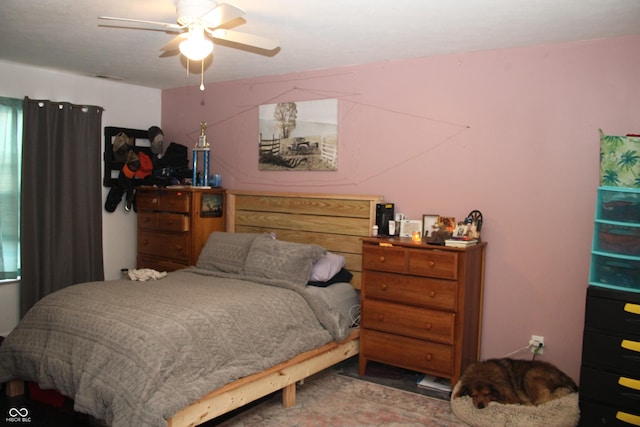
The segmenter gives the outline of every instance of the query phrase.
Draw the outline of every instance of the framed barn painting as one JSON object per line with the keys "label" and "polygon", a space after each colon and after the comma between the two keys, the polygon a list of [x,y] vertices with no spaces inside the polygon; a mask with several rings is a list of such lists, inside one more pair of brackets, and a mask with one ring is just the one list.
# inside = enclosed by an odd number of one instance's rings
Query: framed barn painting
{"label": "framed barn painting", "polygon": [[259,151],[259,170],[270,171],[297,170],[302,171],[337,171],[338,153],[337,149],[338,121],[338,99],[324,99],[318,100],[295,102],[284,102],[259,106],[259,128],[260,132]]}

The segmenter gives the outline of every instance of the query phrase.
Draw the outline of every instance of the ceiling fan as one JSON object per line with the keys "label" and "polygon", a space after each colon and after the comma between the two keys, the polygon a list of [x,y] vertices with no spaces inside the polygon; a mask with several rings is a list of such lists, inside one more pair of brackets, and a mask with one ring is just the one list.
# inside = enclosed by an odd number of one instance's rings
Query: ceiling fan
{"label": "ceiling fan", "polygon": [[199,61],[203,60],[213,52],[214,41],[225,41],[252,47],[267,51],[272,51],[278,48],[280,42],[259,36],[220,27],[244,15],[245,11],[235,6],[225,3],[218,3],[212,0],[176,0],[177,23],[169,23],[145,20],[106,16],[99,16],[97,19],[146,24],[163,27],[168,31],[180,33],[161,49],[165,51],[175,50],[177,44],[181,53],[190,60]]}

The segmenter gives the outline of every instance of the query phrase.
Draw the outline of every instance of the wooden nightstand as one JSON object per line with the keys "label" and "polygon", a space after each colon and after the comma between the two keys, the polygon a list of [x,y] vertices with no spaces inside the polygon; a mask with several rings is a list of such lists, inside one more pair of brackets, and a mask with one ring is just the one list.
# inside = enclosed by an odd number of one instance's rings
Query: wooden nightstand
{"label": "wooden nightstand", "polygon": [[457,382],[466,366],[479,358],[482,311],[485,242],[463,249],[417,243],[407,238],[364,238],[363,243],[362,300],[361,315],[359,374],[364,375],[367,362],[371,360],[450,379],[453,388]]}
{"label": "wooden nightstand", "polygon": [[136,199],[138,219],[138,245],[137,268],[150,268],[160,271],[172,271],[194,265],[211,232],[225,230],[224,200],[225,192],[220,188],[204,188],[194,187],[168,188],[140,187],[137,191]]}

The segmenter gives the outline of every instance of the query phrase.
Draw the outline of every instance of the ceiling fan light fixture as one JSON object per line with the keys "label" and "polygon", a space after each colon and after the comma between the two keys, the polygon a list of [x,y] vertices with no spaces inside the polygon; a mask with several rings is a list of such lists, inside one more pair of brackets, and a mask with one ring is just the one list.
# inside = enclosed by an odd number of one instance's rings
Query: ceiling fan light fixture
{"label": "ceiling fan light fixture", "polygon": [[188,26],[202,22],[202,17],[218,6],[217,2],[212,0],[176,0],[176,6],[177,22],[181,25]]}
{"label": "ceiling fan light fixture", "polygon": [[182,54],[191,60],[197,61],[202,60],[212,53],[214,46],[213,42],[204,37],[204,31],[202,28],[196,29],[190,32],[188,39],[183,41],[179,44],[179,49]]}

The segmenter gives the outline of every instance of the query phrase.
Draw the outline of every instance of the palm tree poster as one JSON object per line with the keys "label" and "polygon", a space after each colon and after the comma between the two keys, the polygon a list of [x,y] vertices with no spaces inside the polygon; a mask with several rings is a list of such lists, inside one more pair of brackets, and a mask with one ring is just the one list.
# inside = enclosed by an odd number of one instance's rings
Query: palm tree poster
{"label": "palm tree poster", "polygon": [[270,171],[296,170],[303,171],[337,171],[338,99],[324,99],[320,100],[293,102],[282,102],[275,104],[259,105],[259,128],[260,132],[259,151],[259,170]]}
{"label": "palm tree poster", "polygon": [[640,188],[640,136],[619,136],[605,135],[601,129],[600,134],[601,145],[600,150],[600,163],[601,185],[606,186]]}

